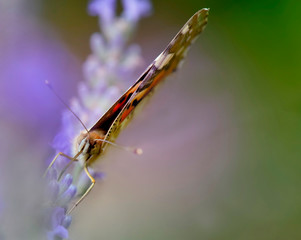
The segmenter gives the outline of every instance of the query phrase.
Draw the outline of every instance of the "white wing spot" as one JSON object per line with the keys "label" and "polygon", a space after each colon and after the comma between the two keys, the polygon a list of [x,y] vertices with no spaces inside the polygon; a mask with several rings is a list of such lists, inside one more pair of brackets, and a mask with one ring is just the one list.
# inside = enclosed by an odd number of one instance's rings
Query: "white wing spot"
{"label": "white wing spot", "polygon": [[188,24],[184,26],[181,32],[182,34],[186,34],[188,32],[189,28]]}
{"label": "white wing spot", "polygon": [[171,53],[169,54],[162,59],[162,61],[159,61],[155,63],[155,67],[156,66],[158,70],[161,70],[171,59],[174,55],[174,53]]}
{"label": "white wing spot", "polygon": [[157,61],[162,57],[163,52],[161,53],[160,53],[156,59],[154,61],[156,62],[155,65],[156,65]]}

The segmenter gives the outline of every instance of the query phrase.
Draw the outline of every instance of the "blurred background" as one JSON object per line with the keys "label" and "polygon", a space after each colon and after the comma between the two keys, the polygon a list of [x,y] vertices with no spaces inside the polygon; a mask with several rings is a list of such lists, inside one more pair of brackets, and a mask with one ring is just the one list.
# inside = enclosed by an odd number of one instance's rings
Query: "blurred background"
{"label": "blurred background", "polygon": [[[182,69],[168,79],[145,108],[121,134],[117,141],[121,144],[143,147],[144,155],[136,156],[114,149],[108,151],[102,164],[97,167],[106,173],[105,180],[97,184],[93,191],[73,213],[73,222],[69,232],[72,239],[154,239],[159,240],[176,239],[300,239],[301,205],[300,146],[301,124],[301,88],[300,79],[301,40],[300,19],[301,3],[290,0],[239,1],[179,0],[153,1],[153,14],[141,21],[133,41],[141,46],[146,67],[164,48],[193,13],[204,7],[210,7],[209,23],[206,29],[192,47]],[[0,0],[0,154],[0,218],[3,223],[0,227],[0,239],[31,239],[31,232],[39,225],[35,219],[41,188],[39,184],[46,160],[53,154],[51,143],[61,123],[61,111],[65,108],[44,85],[44,79],[50,80],[61,96],[67,100],[77,95],[77,83],[83,79],[82,64],[90,53],[89,40],[92,33],[99,31],[96,17],[87,15],[87,0],[54,0],[50,1],[34,0]]]}

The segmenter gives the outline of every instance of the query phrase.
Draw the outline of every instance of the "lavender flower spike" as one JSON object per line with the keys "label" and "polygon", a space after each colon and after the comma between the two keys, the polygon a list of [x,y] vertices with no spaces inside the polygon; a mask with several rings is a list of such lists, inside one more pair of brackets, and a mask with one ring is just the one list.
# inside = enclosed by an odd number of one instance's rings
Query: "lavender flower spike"
{"label": "lavender flower spike", "polygon": [[[92,53],[87,59],[83,66],[83,72],[85,80],[78,85],[78,97],[73,98],[70,103],[70,107],[88,128],[94,124],[98,119],[118,98],[130,83],[135,79],[133,74],[142,63],[142,59],[140,53],[140,48],[136,45],[128,45],[128,42],[140,18],[149,15],[151,11],[151,3],[147,0],[122,0],[123,8],[123,13],[119,16],[116,15],[116,0],[94,0],[89,5],[88,9],[91,15],[98,15],[102,33],[94,33],[91,37],[91,45]],[[71,161],[65,157],[59,156],[56,161],[48,173],[46,178],[48,185],[47,198],[48,202],[47,221],[47,234],[48,240],[57,240],[69,238],[68,228],[72,221],[71,216],[67,213],[69,209],[73,207],[74,203],[87,189],[91,183],[83,170],[83,166],[78,162],[72,163],[70,167],[66,169],[66,165]],[[83,129],[83,127],[70,111],[63,112],[61,129],[54,140],[53,146],[57,153],[62,152],[71,157],[77,154],[72,143]],[[88,169],[95,179],[102,179],[104,174]]]}

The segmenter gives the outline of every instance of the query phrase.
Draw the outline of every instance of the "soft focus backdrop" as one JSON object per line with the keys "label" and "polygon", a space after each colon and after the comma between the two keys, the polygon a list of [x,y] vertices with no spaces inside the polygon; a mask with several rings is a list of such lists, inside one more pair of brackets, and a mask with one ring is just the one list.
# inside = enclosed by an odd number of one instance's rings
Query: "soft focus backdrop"
{"label": "soft focus backdrop", "polygon": [[[209,23],[206,29],[193,46],[182,69],[170,77],[144,109],[118,138],[119,144],[143,147],[144,155],[136,156],[114,149],[109,149],[102,164],[97,167],[106,173],[106,179],[97,185],[86,199],[73,213],[73,223],[70,229],[71,239],[154,239],[158,240],[203,239],[300,239],[301,206],[300,145],[301,125],[300,62],[301,56],[300,3],[292,0],[233,1],[171,0],[163,1],[155,0],[153,15],[141,21],[134,42],[141,45],[146,67],[163,49],[192,14],[203,7],[210,7]],[[43,84],[47,78],[65,100],[77,94],[77,83],[82,80],[82,64],[90,52],[89,45],[90,35],[98,30],[97,19],[86,14],[88,1],[78,0],[54,0],[50,1],[34,0],[0,0],[0,158],[0,221],[0,235],[10,239],[30,239],[32,229],[39,226],[36,210],[42,190],[39,184],[46,160],[52,155],[51,143],[60,125],[61,112],[64,107]]]}

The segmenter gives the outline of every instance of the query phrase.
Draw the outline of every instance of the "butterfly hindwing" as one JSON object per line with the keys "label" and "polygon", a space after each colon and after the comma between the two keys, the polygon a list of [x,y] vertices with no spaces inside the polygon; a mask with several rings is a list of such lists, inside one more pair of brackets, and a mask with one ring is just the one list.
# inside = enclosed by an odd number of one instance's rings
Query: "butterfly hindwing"
{"label": "butterfly hindwing", "polygon": [[[207,17],[209,13],[209,9],[201,9],[193,15],[178,33],[166,48],[153,62],[129,90],[108,110],[92,128],[91,130],[100,129],[106,132],[105,140],[114,141],[120,131],[127,124],[141,102],[163,79],[178,68],[181,64],[190,46],[195,40],[198,35],[202,32],[207,23]],[[103,143],[102,149],[104,149],[107,144]]]}

